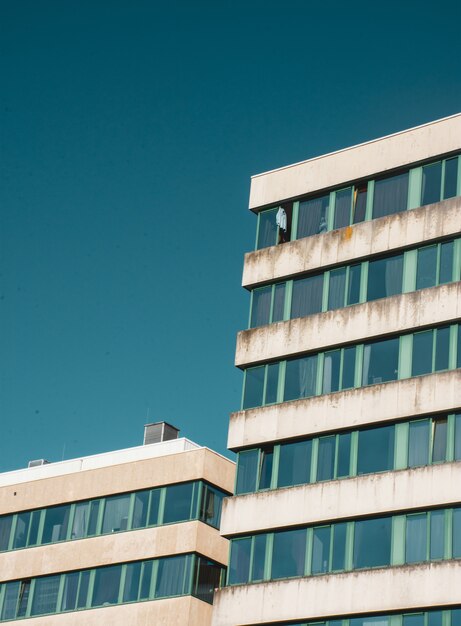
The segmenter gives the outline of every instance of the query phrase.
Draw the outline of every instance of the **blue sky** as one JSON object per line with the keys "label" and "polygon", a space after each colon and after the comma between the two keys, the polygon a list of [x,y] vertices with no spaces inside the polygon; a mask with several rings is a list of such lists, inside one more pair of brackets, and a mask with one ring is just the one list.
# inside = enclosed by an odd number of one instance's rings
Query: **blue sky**
{"label": "blue sky", "polygon": [[25,466],[29,459],[44,458],[53,461],[141,444],[145,421],[167,420],[181,428],[181,434],[225,453],[229,413],[239,408],[242,376],[233,366],[236,331],[247,324],[249,296],[240,286],[244,252],[253,248],[256,220],[247,209],[250,175],[397,131],[461,111],[460,2],[395,2],[228,1],[66,0],[3,0],[0,4],[0,421],[0,472]]}

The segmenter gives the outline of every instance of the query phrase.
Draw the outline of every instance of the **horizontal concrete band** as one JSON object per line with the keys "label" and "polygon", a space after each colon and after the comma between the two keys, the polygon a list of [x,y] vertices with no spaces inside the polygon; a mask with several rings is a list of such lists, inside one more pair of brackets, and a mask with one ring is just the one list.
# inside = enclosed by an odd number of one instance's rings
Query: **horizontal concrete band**
{"label": "horizontal concrete band", "polygon": [[222,564],[227,564],[228,542],[220,536],[217,530],[201,522],[194,521],[163,526],[59,543],[13,551],[0,553],[0,581],[13,580],[49,574],[58,573],[132,561],[196,552]]}
{"label": "horizontal concrete band", "polygon": [[427,244],[434,240],[459,234],[460,230],[461,197],[457,197],[419,208],[372,220],[318,235],[248,253],[245,256],[242,285],[247,288],[293,277],[303,273],[323,270],[336,265],[343,265],[356,260],[361,260],[389,252]]}
{"label": "horizontal concrete band", "polygon": [[411,129],[348,148],[275,170],[253,176],[251,182],[249,208],[254,209],[328,188],[359,179],[365,178],[460,149],[461,125],[461,113],[453,116],[439,120]]}
{"label": "horizontal concrete band", "polygon": [[418,610],[423,608],[442,607],[459,604],[461,583],[461,560],[363,571],[344,574],[336,574],[243,586],[229,587],[218,591],[214,600],[212,626],[239,626],[258,625],[282,621],[313,620],[377,612]]}
{"label": "horizontal concrete band", "polygon": [[461,462],[374,474],[346,479],[324,482],[233,497],[225,500],[221,526],[221,534],[228,537],[236,535],[293,526],[314,524],[369,515],[377,516],[381,514],[448,506],[461,502],[461,494],[459,488],[461,481]]}
{"label": "horizontal concrete band", "polygon": [[391,334],[403,334],[422,327],[454,322],[461,318],[461,281],[399,295],[292,320],[268,325],[238,333],[235,362],[236,366],[242,367],[275,359],[280,359],[312,351],[319,351],[349,343],[357,343]]}
{"label": "horizontal concrete band", "polygon": [[439,373],[386,383],[263,407],[241,411],[231,414],[228,435],[228,448],[234,451],[266,443],[313,435],[325,432],[356,428],[361,426],[442,412],[449,412],[461,408],[461,369]]}
{"label": "horizontal concrete band", "polygon": [[95,469],[19,483],[0,487],[0,510],[2,514],[83,500],[187,481],[203,479],[231,493],[233,491],[235,467],[233,462],[205,448],[200,448],[195,450]]}
{"label": "horizontal concrete band", "polygon": [[[191,596],[180,597],[121,605],[39,617],[27,619],[26,624],[32,626],[100,626],[105,623],[114,626],[205,626],[211,623],[212,606]],[[1,624],[18,624],[17,620],[4,622]]]}

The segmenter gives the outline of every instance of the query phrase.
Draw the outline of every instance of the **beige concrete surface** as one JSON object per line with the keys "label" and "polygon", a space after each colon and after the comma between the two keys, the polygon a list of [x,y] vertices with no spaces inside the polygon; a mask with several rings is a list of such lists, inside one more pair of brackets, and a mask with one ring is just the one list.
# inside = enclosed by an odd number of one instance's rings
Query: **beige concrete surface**
{"label": "beige concrete surface", "polygon": [[257,175],[252,177],[250,193],[249,208],[255,209],[314,192],[340,185],[346,187],[348,182],[366,178],[373,178],[376,173],[383,173],[457,150],[461,149],[461,113],[452,116],[365,143]]}
{"label": "beige concrete surface", "polygon": [[233,451],[243,448],[271,442],[332,431],[337,431],[345,428],[352,429],[369,424],[392,421],[409,417],[452,411],[461,407],[461,369],[433,374],[344,391],[237,412],[231,415],[228,434],[228,447]]}
{"label": "beige concrete surface", "polygon": [[2,514],[88,499],[181,482],[203,479],[229,492],[233,492],[235,467],[233,462],[206,448],[199,448],[193,450],[165,456],[133,461],[104,467],[25,482],[8,484],[0,487],[0,510]]}
{"label": "beige concrete surface", "polygon": [[308,525],[369,515],[378,516],[385,513],[409,511],[434,507],[448,507],[461,502],[461,461],[453,463],[449,463],[418,468],[373,474],[352,478],[317,483],[238,496],[226,500],[222,517],[221,534],[228,537],[235,535],[300,525]]}
{"label": "beige concrete surface", "polygon": [[461,210],[461,196],[430,205],[361,223],[348,227],[247,253],[245,256],[242,283],[244,287],[249,288],[261,283],[267,283],[298,276],[303,273],[326,270],[330,267],[347,264],[353,260],[363,260],[381,254],[426,244],[443,237],[456,236],[461,230],[459,215]]}
{"label": "beige concrete surface", "polygon": [[[107,625],[114,626],[208,626],[211,622],[211,616],[212,606],[191,596],[150,601],[107,607],[33,618],[28,618],[24,623],[31,626],[103,626]],[[20,623],[16,620],[1,622],[7,624]]]}
{"label": "beige concrete surface", "polygon": [[444,607],[459,604],[461,584],[461,561],[446,561],[427,564],[359,571],[349,573],[300,578],[275,582],[225,588],[215,594],[212,626],[238,626],[259,625],[281,621],[312,620],[376,612],[401,611],[433,607]]}
{"label": "beige concrete surface", "polygon": [[319,351],[349,343],[360,343],[366,340],[388,335],[404,334],[420,328],[455,322],[461,319],[461,282],[455,282],[347,307],[305,317],[267,325],[238,333],[235,360],[235,366],[242,367],[271,360],[284,358],[312,351]]}
{"label": "beige concrete surface", "polygon": [[219,535],[217,530],[201,522],[193,521],[118,533],[96,537],[64,542],[0,553],[0,581],[4,581],[62,572],[89,568],[106,565],[193,552],[197,552],[223,564],[227,564],[228,550],[228,542]]}

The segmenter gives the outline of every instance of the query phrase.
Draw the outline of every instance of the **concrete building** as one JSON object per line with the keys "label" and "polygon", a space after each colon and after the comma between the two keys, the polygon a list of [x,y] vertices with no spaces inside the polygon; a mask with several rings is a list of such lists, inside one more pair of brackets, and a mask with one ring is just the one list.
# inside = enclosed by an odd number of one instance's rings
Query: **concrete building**
{"label": "concrete building", "polygon": [[236,495],[224,501],[221,533],[232,542],[226,586],[215,594],[212,626],[327,624],[331,626],[461,626],[461,618],[461,182],[461,114],[252,177],[249,208],[257,215],[257,249],[244,257],[243,285],[251,294],[249,328],[237,334],[236,365],[243,370],[242,408],[230,417],[228,448],[238,453]]}
{"label": "concrete building", "polygon": [[151,624],[166,626],[205,626],[210,624],[214,588],[218,587],[227,561],[228,543],[218,532],[222,500],[233,489],[235,465],[227,459],[184,438],[177,438],[178,431],[163,422],[146,426],[144,446],[55,463],[45,464],[0,474],[0,622],[5,623],[25,618],[27,624],[45,626],[93,626],[104,624],[115,626],[137,626]]}

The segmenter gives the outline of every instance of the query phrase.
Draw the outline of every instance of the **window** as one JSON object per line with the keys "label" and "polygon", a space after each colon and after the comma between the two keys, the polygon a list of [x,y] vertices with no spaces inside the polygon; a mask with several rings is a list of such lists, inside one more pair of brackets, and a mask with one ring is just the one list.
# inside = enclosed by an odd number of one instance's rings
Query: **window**
{"label": "window", "polygon": [[195,517],[193,509],[194,487],[195,487],[194,483],[185,483],[183,484],[173,485],[167,488],[165,498],[165,502],[163,519],[163,523],[169,523],[187,520],[191,519]]}
{"label": "window", "polygon": [[36,578],[31,612],[32,616],[52,613],[56,612],[60,575],[59,575]]}
{"label": "window", "polygon": [[131,528],[135,529],[138,528],[144,528],[147,524],[147,516],[149,500],[150,491],[144,490],[145,491],[136,492],[134,495],[134,504],[133,517],[132,521]]}
{"label": "window", "polygon": [[334,478],[335,447],[336,443],[335,436],[327,436],[319,438],[318,454],[317,477],[317,481],[330,480]]}
{"label": "window", "polygon": [[297,235],[297,239],[325,232],[327,231],[327,214],[329,203],[329,195],[305,201],[300,203],[299,208]]}
{"label": "window", "polygon": [[408,183],[409,177],[408,172],[375,181],[373,203],[373,218],[378,218],[407,210],[408,190]]}
{"label": "window", "polygon": [[433,245],[418,249],[417,256],[417,264],[416,287],[417,290],[429,287],[436,285],[437,281],[437,245]]}
{"label": "window", "polygon": [[128,517],[130,502],[130,495],[128,494],[118,496],[114,496],[106,499],[102,527],[102,533],[106,533],[117,532],[127,530],[128,526]]}
{"label": "window", "polygon": [[425,374],[432,372],[433,344],[433,330],[416,333],[413,336],[412,368],[412,376],[415,376]]}
{"label": "window", "polygon": [[461,508],[454,508],[453,511],[453,532],[452,536],[453,544],[453,557],[457,558],[461,557]]}
{"label": "window", "polygon": [[429,428],[430,424],[429,420],[420,420],[409,423],[409,430],[408,467],[413,467],[426,465],[428,464],[429,442]]}
{"label": "window", "polygon": [[333,526],[333,538],[332,571],[339,571],[344,570],[345,566],[346,539],[347,533],[347,523],[338,523]]}
{"label": "window", "polygon": [[91,605],[93,607],[110,605],[118,602],[119,589],[121,573],[121,565],[115,565],[113,566],[97,568],[95,571],[94,587]]}
{"label": "window", "polygon": [[250,327],[252,328],[264,325],[270,323],[270,317],[272,294],[272,286],[267,286],[253,290],[252,309]]}
{"label": "window", "polygon": [[394,445],[395,427],[393,425],[376,428],[372,428],[359,431],[358,438],[357,475],[359,475],[390,470],[394,468]]}
{"label": "window", "polygon": [[445,174],[444,193],[443,195],[444,199],[455,197],[457,193],[458,161],[459,157],[455,157],[445,161]]}
{"label": "window", "polygon": [[400,255],[381,259],[369,262],[368,269],[367,301],[370,301],[402,293],[403,261],[403,254]]}
{"label": "window", "polygon": [[406,520],[406,553],[405,562],[410,563],[421,562],[427,559],[427,513],[420,513],[422,514],[407,515]]}
{"label": "window", "polygon": [[222,503],[224,494],[207,484],[203,484],[202,491],[202,497],[200,509],[199,519],[212,526],[215,528],[219,528],[221,515]]}
{"label": "window", "polygon": [[276,223],[276,215],[278,211],[278,207],[258,213],[258,231],[256,249],[260,249],[275,245],[277,242],[278,229]]}
{"label": "window", "polygon": [[193,595],[206,602],[211,603],[213,598],[215,588],[219,587],[222,569],[216,564],[201,557],[196,557],[195,562],[194,576],[195,582]]}
{"label": "window", "polygon": [[308,483],[310,478],[310,473],[312,449],[312,440],[284,444],[280,445],[280,452],[278,480],[278,487],[282,487],[287,486]]}
{"label": "window", "polygon": [[245,386],[243,404],[243,409],[259,406],[276,402],[277,398],[277,392],[279,369],[279,363],[275,363],[246,369],[245,372]]}
{"label": "window", "polygon": [[316,387],[317,363],[317,355],[305,357],[287,361],[286,368],[284,396],[284,401],[309,397],[315,395]]}
{"label": "window", "polygon": [[455,460],[461,460],[461,413],[455,415]]}
{"label": "window", "polygon": [[189,574],[191,562],[190,563],[191,556],[185,556],[177,556],[159,559],[158,564],[157,576],[155,590],[155,598],[159,598],[182,595],[186,592],[187,584],[187,574]]}
{"label": "window", "polygon": [[238,456],[237,471],[236,494],[240,494],[252,492],[256,491],[256,477],[258,465],[259,451],[258,449],[240,452]]}
{"label": "window", "polygon": [[252,570],[251,581],[259,581],[264,579],[265,557],[267,541],[267,534],[259,534],[254,537],[253,542],[253,557]]}
{"label": "window", "polygon": [[293,530],[274,533],[272,564],[271,575],[272,579],[284,578],[304,575],[304,566],[306,542],[306,529],[300,530]]}
{"label": "window", "polygon": [[319,275],[293,281],[293,288],[291,312],[291,318],[302,317],[320,312],[322,308],[323,280],[323,273]]}
{"label": "window", "polygon": [[139,591],[139,587],[141,575],[142,563],[140,562],[136,562],[132,563],[128,563],[126,566],[124,587],[123,594],[123,602],[130,602],[138,600]]}
{"label": "window", "polygon": [[329,557],[330,551],[331,529],[330,525],[313,529],[312,565],[312,574],[320,574],[329,571]]}
{"label": "window", "polygon": [[247,538],[232,540],[228,575],[228,584],[239,584],[248,582],[249,578],[251,549],[251,537]]}
{"label": "window", "polygon": [[6,515],[0,517],[0,551],[4,551],[8,549],[9,545],[9,541],[12,524],[13,519],[13,515]]}
{"label": "window", "polygon": [[390,564],[391,536],[391,517],[384,518],[365,520],[355,522],[354,531],[354,557],[353,555],[354,568],[376,567]]}
{"label": "window", "polygon": [[352,192],[352,188],[348,188],[335,193],[335,206],[334,223],[333,228],[336,229],[350,225],[351,214]]}
{"label": "window", "polygon": [[354,193],[353,204],[353,224],[361,222],[365,220],[367,199],[367,184],[366,182],[355,187]]}
{"label": "window", "polygon": [[442,418],[432,419],[432,463],[442,462],[446,460],[447,444],[447,417],[440,417]]}
{"label": "window", "polygon": [[441,191],[442,169],[442,162],[440,162],[427,165],[422,168],[422,183],[421,206],[440,201]]}
{"label": "window", "polygon": [[445,511],[441,510],[435,510],[430,512],[430,559],[433,560],[442,559],[444,556],[445,518]]}
{"label": "window", "polygon": [[272,470],[273,464],[273,446],[267,448],[263,448],[260,453],[259,481],[259,490],[269,489],[271,485]]}
{"label": "window", "polygon": [[399,339],[395,338],[367,344],[364,347],[363,374],[363,386],[367,385],[385,382],[397,379],[398,367]]}

